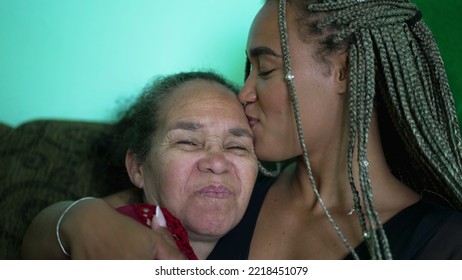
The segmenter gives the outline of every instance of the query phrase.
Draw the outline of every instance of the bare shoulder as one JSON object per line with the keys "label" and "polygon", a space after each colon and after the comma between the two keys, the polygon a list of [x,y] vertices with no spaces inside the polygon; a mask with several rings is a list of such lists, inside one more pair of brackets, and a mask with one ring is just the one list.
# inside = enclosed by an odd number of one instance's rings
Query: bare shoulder
{"label": "bare shoulder", "polygon": [[137,200],[138,194],[135,189],[131,188],[125,190],[117,192],[105,197],[103,197],[103,200],[115,208],[131,203]]}

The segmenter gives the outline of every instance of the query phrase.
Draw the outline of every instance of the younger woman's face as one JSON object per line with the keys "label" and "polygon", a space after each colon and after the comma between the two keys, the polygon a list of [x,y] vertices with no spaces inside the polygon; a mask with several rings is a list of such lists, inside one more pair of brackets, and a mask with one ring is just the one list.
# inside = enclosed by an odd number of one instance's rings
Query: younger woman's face
{"label": "younger woman's face", "polygon": [[[243,103],[248,102],[245,111],[255,136],[255,150],[258,158],[262,160],[273,161],[285,160],[302,154],[301,150],[293,111],[287,84],[285,80],[285,72],[278,23],[278,1],[269,1],[262,8],[254,19],[249,33],[246,52],[251,65],[251,71],[242,90],[239,94],[239,100]],[[291,63],[299,106],[305,142],[312,153],[321,148],[327,139],[332,136],[334,120],[339,115],[335,112],[338,102],[329,94],[335,91],[330,72],[325,63],[319,62],[315,55],[316,49],[313,44],[301,41],[297,29],[297,24],[292,7],[288,3],[287,10],[287,21]]]}

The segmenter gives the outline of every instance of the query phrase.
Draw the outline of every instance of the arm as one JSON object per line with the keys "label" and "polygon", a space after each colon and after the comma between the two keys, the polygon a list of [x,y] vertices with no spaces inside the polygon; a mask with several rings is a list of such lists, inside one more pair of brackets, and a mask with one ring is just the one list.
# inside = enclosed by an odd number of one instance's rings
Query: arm
{"label": "arm", "polygon": [[[174,245],[167,230],[157,227],[154,231],[149,229],[130,218],[116,212],[113,207],[120,203],[125,195],[120,193],[104,199],[95,199],[82,201],[73,207],[66,215],[62,221],[60,233],[63,244],[73,259],[181,259],[185,258]],[[65,202],[55,203],[43,210],[35,217],[24,236],[22,250],[23,258],[30,259],[63,259],[67,258],[60,249],[56,238],[56,224],[61,214],[72,202]]]}
{"label": "arm", "polygon": [[23,259],[66,259],[67,257],[61,250],[56,239],[55,228],[57,222],[61,214],[73,201],[63,201],[54,204],[41,211],[33,220],[27,230],[23,239],[22,248],[22,255]]}

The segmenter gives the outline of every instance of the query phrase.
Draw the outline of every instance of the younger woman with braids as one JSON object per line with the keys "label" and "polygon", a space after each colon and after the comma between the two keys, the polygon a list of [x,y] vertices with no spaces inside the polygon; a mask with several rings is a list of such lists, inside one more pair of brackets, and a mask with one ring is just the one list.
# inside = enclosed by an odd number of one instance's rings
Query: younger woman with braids
{"label": "younger woman with braids", "polygon": [[[453,99],[438,49],[432,36],[415,5],[406,0],[267,0],[255,18],[250,31],[247,46],[248,64],[246,82],[239,95],[255,137],[255,152],[261,161],[282,162],[284,167],[277,177],[259,176],[247,210],[241,222],[216,245],[209,258],[215,259],[462,259],[462,161],[461,138]],[[89,238],[81,243],[92,242]]]}
{"label": "younger woman with braids", "polygon": [[[255,137],[256,153],[260,160],[282,161],[295,157],[294,163],[286,167],[275,181],[266,185],[262,182],[255,187],[261,197],[250,202],[254,211],[247,214],[239,225],[215,247],[211,257],[224,258],[239,257],[281,259],[439,259],[462,258],[462,215],[455,210],[462,210],[462,161],[461,138],[453,100],[440,55],[431,34],[414,5],[405,0],[340,0],[336,1],[284,0],[268,0],[255,18],[250,31],[247,47],[249,64],[246,82],[239,95]],[[246,243],[232,251],[232,239],[244,235],[250,237]],[[430,196],[446,204],[446,208],[425,197]]]}

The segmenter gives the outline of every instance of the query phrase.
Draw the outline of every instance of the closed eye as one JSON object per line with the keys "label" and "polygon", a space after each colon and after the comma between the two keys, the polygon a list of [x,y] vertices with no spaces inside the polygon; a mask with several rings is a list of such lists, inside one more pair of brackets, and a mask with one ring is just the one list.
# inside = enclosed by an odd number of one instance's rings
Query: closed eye
{"label": "closed eye", "polygon": [[235,155],[240,156],[244,156],[253,153],[252,149],[247,145],[243,144],[236,143],[232,144],[230,143],[227,147],[226,145],[226,150]]}
{"label": "closed eye", "polygon": [[243,150],[247,150],[247,148],[243,146],[231,146],[226,149],[230,149]]}
{"label": "closed eye", "polygon": [[187,140],[179,140],[177,143],[177,144],[188,145],[196,146],[197,145],[194,141],[190,140],[189,140],[185,139]]}
{"label": "closed eye", "polygon": [[258,75],[263,78],[266,78],[270,74],[276,69],[272,69],[268,71],[263,71],[259,72],[259,73]]}

